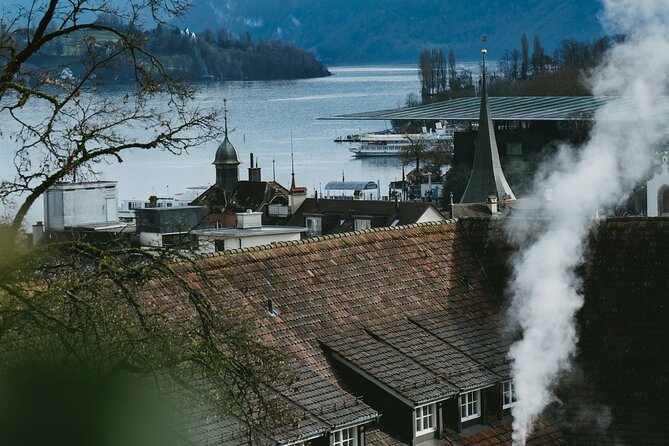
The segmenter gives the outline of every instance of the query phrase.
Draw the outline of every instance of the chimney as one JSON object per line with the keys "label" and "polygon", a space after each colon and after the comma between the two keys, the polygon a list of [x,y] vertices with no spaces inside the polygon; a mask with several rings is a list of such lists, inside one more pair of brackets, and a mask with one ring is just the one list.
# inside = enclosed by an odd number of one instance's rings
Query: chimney
{"label": "chimney", "polygon": [[317,189],[314,193],[315,201],[317,207],[318,205],[319,196],[318,198],[318,192]]}
{"label": "chimney", "polygon": [[250,152],[250,164],[248,170],[248,178],[250,182],[261,182],[261,170],[258,166],[257,163],[257,159],[254,167],[254,154]]}
{"label": "chimney", "polygon": [[454,219],[454,205],[453,196],[453,192],[450,192],[450,198],[449,202],[450,208],[450,219]]}
{"label": "chimney", "polygon": [[35,246],[40,243],[40,242],[43,238],[44,234],[44,226],[42,221],[37,221],[33,226],[33,233],[32,242],[33,246]]}
{"label": "chimney", "polygon": [[488,196],[486,204],[491,214],[496,214],[498,211],[498,199],[495,195],[492,195]]}

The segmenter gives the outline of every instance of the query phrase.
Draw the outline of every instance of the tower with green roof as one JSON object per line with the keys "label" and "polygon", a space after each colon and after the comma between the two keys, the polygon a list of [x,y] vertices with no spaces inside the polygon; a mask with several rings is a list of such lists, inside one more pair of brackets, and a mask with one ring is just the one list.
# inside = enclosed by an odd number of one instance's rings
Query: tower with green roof
{"label": "tower with green roof", "polygon": [[237,186],[239,179],[239,166],[241,163],[239,159],[238,152],[230,141],[228,135],[227,110],[227,100],[224,98],[224,115],[225,135],[224,140],[219,146],[216,152],[214,163],[216,170],[216,186],[221,190],[227,193],[232,192]]}

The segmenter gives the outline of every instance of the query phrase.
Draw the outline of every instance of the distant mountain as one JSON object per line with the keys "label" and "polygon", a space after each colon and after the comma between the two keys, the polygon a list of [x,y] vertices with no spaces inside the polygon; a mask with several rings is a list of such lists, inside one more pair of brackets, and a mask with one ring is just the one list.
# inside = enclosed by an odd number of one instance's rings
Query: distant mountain
{"label": "distant mountain", "polygon": [[[596,15],[602,9],[601,0],[192,0],[192,9],[174,25],[200,33],[209,28],[213,30],[225,28],[239,36],[249,33],[253,39],[280,39],[313,52],[326,63],[355,63],[416,62],[421,50],[430,47],[453,48],[459,61],[478,60],[481,34],[487,34],[491,59],[497,59],[505,49],[520,48],[520,39],[523,32],[527,34],[531,46],[536,33],[549,56],[563,39],[572,38],[583,41],[601,37],[604,33]],[[0,8],[20,4],[28,7],[33,0],[0,0]],[[122,7],[127,4],[127,0],[107,0],[106,3]]]}
{"label": "distant mountain", "polygon": [[428,47],[454,48],[458,60],[477,60],[481,44],[479,39],[483,33],[488,34],[488,47],[493,59],[506,49],[519,48],[522,32],[526,33],[531,47],[534,34],[539,36],[547,54],[551,54],[563,39],[590,40],[602,36],[604,32],[596,17],[602,6],[598,0],[338,0],[193,0],[192,10],[181,20],[180,25],[197,31],[224,27],[237,34],[248,32],[255,38],[280,38],[315,53],[327,63],[415,62],[421,49]]}

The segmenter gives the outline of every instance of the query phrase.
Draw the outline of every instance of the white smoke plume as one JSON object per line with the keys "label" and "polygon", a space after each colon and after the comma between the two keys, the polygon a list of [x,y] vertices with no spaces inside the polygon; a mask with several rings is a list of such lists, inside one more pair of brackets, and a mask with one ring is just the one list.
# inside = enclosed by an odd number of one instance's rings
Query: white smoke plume
{"label": "white smoke plume", "polygon": [[570,367],[577,340],[575,317],[583,302],[575,269],[583,260],[587,236],[596,224],[595,213],[622,202],[637,184],[644,180],[657,149],[666,141],[668,124],[665,120],[667,110],[660,107],[658,97],[667,94],[669,74],[669,0],[603,0],[604,9],[600,18],[609,31],[626,34],[626,40],[611,49],[602,62],[589,76],[593,94],[623,97],[624,106],[615,103],[598,110],[589,140],[580,148],[563,145],[555,159],[543,166],[536,180],[537,196],[548,187],[552,192],[553,205],[547,210],[550,218],[539,224],[524,224],[515,219],[508,220],[507,233],[523,247],[512,262],[514,272],[509,288],[512,299],[509,315],[512,322],[522,333],[521,339],[512,345],[510,352],[518,402],[513,409],[513,443],[518,446],[524,445],[537,417],[554,399],[553,390],[562,373]]}

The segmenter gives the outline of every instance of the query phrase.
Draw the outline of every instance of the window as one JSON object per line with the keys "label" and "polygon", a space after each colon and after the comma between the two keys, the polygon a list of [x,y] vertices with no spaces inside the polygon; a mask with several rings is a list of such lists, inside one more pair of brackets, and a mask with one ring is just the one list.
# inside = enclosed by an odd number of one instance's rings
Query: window
{"label": "window", "polygon": [[312,236],[319,236],[322,234],[321,217],[305,217],[305,225],[307,229],[307,235]]}
{"label": "window", "polygon": [[416,435],[421,435],[427,433],[436,431],[435,414],[435,404],[430,404],[415,408],[415,417]]}
{"label": "window", "polygon": [[370,229],[371,227],[371,221],[368,219],[355,219],[354,222],[354,228],[355,230]]}
{"label": "window", "polygon": [[461,394],[461,398],[460,402],[461,406],[461,421],[466,421],[474,419],[480,417],[480,390],[472,391]]}
{"label": "window", "polygon": [[517,400],[516,396],[515,387],[513,381],[504,381],[503,384],[503,408],[506,409],[512,407],[516,404]]}
{"label": "window", "polygon": [[357,441],[356,428],[354,427],[349,428],[333,432],[332,434],[333,438],[333,446],[357,446]]}

